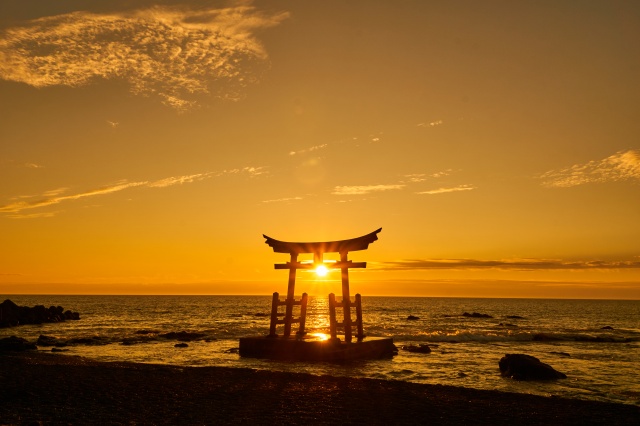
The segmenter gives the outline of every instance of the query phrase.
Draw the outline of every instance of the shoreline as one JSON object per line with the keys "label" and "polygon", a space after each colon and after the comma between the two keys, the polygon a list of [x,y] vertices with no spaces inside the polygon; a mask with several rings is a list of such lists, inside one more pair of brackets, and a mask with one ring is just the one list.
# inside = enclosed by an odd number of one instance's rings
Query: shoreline
{"label": "shoreline", "polygon": [[224,367],[189,367],[123,362],[104,362],[68,355],[32,352],[11,353],[2,352],[0,359],[0,424],[60,423],[73,424],[399,424],[492,424],[545,425],[592,424],[624,425],[640,423],[640,406],[559,398],[448,386],[370,379],[326,376]]}

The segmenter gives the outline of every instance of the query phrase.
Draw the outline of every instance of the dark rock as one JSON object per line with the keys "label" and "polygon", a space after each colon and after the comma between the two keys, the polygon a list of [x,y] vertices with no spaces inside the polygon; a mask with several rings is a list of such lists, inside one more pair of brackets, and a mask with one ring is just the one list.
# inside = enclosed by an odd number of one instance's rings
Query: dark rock
{"label": "dark rock", "polygon": [[600,329],[604,330],[613,330],[614,328],[610,326],[605,326]]}
{"label": "dark rock", "polygon": [[549,353],[559,355],[565,357],[569,357],[572,356],[568,353],[564,352],[559,352],[553,351]]}
{"label": "dark rock", "polygon": [[510,315],[505,317],[508,319],[524,319],[524,317],[516,315]]}
{"label": "dark rock", "polygon": [[37,350],[37,345],[30,343],[25,339],[14,336],[9,337],[0,339],[0,351],[18,351],[33,350]]}
{"label": "dark rock", "polygon": [[0,306],[0,327],[8,327],[26,324],[39,324],[64,321],[68,319],[73,320],[79,320],[79,314],[69,311],[65,312],[61,306],[52,306],[47,308],[42,305],[37,305],[31,308],[26,306],[19,306],[7,298]]}
{"label": "dark rock", "polygon": [[98,336],[88,337],[73,338],[66,341],[70,345],[89,345],[93,346],[98,345],[105,345],[109,343],[107,340]]}
{"label": "dark rock", "polygon": [[420,344],[418,345],[405,345],[401,347],[404,350],[410,352],[419,353],[423,353],[428,354],[426,353],[431,353],[431,351],[430,347],[426,344]]}
{"label": "dark rock", "polygon": [[41,334],[38,338],[37,343],[38,346],[50,347],[59,345],[61,342],[58,338],[50,336],[42,335]]}
{"label": "dark rock", "polygon": [[532,340],[537,341],[557,341],[561,339],[559,338],[548,334],[542,333],[537,333],[532,336]]}
{"label": "dark rock", "polygon": [[464,312],[462,315],[462,316],[475,318],[493,318],[491,315],[474,312],[472,313]]}
{"label": "dark rock", "polygon": [[151,330],[143,329],[135,332],[135,334],[144,334],[142,335],[151,334],[157,334],[160,332],[156,330]]}
{"label": "dark rock", "polygon": [[55,347],[54,346],[51,350],[51,352],[66,352],[69,350],[67,349],[62,349]]}
{"label": "dark rock", "polygon": [[499,366],[502,376],[512,378],[516,380],[553,380],[562,378],[566,378],[566,375],[553,369],[550,365],[544,363],[532,356],[523,354],[506,354],[499,362]]}
{"label": "dark rock", "polygon": [[188,347],[188,344],[186,343],[178,343],[174,345],[174,347],[179,348],[183,348]]}
{"label": "dark rock", "polygon": [[254,316],[257,317],[267,317],[271,315],[267,313],[266,313],[255,313]]}
{"label": "dark rock", "polygon": [[20,309],[15,303],[8,299],[0,304],[0,327],[6,327],[15,326],[20,323],[19,318],[19,313]]}
{"label": "dark rock", "polygon": [[413,315],[409,315],[407,318],[407,320],[419,320],[420,318],[418,317]]}

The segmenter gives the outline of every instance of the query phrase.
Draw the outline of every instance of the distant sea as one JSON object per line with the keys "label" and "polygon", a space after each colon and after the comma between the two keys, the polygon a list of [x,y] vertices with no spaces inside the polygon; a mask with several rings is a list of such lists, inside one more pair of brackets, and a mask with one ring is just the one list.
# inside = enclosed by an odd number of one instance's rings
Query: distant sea
{"label": "distant sea", "polygon": [[[360,377],[445,385],[640,405],[640,301],[449,298],[362,297],[365,335],[392,337],[396,345],[427,344],[433,349],[428,355],[401,350],[393,359],[344,363],[304,363],[242,358],[237,354],[238,340],[241,336],[266,335],[269,328],[270,296],[106,296],[6,295],[0,299],[9,299],[21,306],[52,305],[79,312],[81,320],[53,324],[29,325],[0,329],[0,338],[15,335],[34,342],[42,335],[75,342],[61,349],[68,355],[79,355],[102,361],[126,361],[187,366],[217,366],[299,372],[323,375]],[[498,367],[499,358],[509,353],[522,353],[532,355],[567,375],[567,379],[549,382],[520,382],[501,377]],[[329,333],[326,297],[310,297],[306,330],[311,333]],[[176,347],[178,333],[183,331],[202,335],[184,347]],[[463,316],[464,312],[483,316]],[[39,347],[43,351],[51,351],[51,347]],[[420,319],[407,320],[410,314]]]}

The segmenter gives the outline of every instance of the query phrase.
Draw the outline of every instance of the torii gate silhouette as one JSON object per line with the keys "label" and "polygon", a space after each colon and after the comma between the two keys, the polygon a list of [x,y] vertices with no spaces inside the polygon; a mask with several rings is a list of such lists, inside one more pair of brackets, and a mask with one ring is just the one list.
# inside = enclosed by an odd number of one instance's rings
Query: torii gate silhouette
{"label": "torii gate silhouette", "polygon": [[[352,332],[351,305],[348,272],[350,268],[366,268],[366,262],[354,262],[348,259],[348,252],[366,250],[370,244],[378,239],[377,234],[382,231],[382,227],[375,231],[359,237],[345,240],[322,242],[286,242],[277,240],[263,234],[266,243],[277,253],[289,253],[291,257],[289,262],[282,264],[275,264],[275,269],[289,269],[287,296],[285,300],[281,302],[277,291],[273,296],[270,330],[269,336],[275,337],[277,324],[284,324],[284,337],[290,337],[292,323],[300,323],[298,334],[304,334],[306,311],[307,294],[303,293],[301,301],[294,301],[296,271],[298,269],[314,269],[323,264],[328,269],[340,269],[342,282],[342,302],[336,303],[334,293],[329,295],[330,309],[330,321],[331,339],[337,339],[337,326],[344,326],[345,341],[352,342]],[[356,294],[355,304],[357,317],[356,321],[358,341],[363,339],[362,315],[360,294]],[[340,253],[340,262],[324,262],[323,257],[324,253]],[[303,263],[298,260],[298,255],[312,253],[314,257],[313,263]],[[343,323],[337,323],[335,316],[335,307],[343,307]],[[293,320],[293,305],[301,305],[300,319]],[[283,321],[278,319],[278,307],[282,305],[286,305],[286,310]]]}

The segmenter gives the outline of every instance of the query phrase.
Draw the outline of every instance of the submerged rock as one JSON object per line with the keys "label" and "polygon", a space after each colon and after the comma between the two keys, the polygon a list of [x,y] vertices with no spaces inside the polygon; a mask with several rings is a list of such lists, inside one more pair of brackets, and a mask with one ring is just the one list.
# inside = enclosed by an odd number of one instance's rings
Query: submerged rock
{"label": "submerged rock", "polygon": [[174,347],[179,348],[183,348],[188,347],[188,344],[186,343],[178,343],[174,345]]}
{"label": "submerged rock", "polygon": [[614,328],[610,326],[605,326],[600,329],[604,330],[613,330]]}
{"label": "submerged rock", "polygon": [[430,347],[426,344],[420,344],[416,345],[405,345],[401,347],[404,350],[409,352],[420,353],[431,353],[431,351]]}
{"label": "submerged rock", "polygon": [[418,317],[413,315],[409,315],[407,318],[407,320],[419,320],[420,318]]}
{"label": "submerged rock", "polygon": [[67,342],[52,336],[42,335],[41,334],[38,338],[37,343],[38,346],[43,346],[48,347],[53,346],[60,347],[67,346]]}
{"label": "submerged rock", "polygon": [[506,354],[499,362],[499,366],[502,376],[512,378],[516,380],[548,380],[563,379],[567,377],[564,373],[559,372],[549,365],[532,356],[523,354]]}
{"label": "submerged rock", "polygon": [[465,312],[462,315],[462,316],[475,318],[494,318],[490,315],[476,312],[471,313]]}

